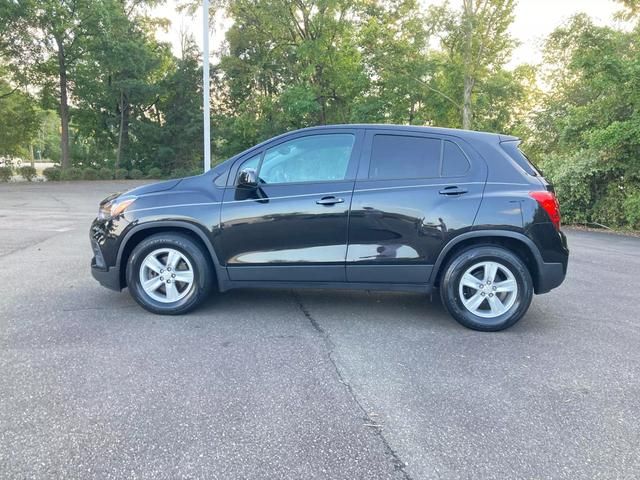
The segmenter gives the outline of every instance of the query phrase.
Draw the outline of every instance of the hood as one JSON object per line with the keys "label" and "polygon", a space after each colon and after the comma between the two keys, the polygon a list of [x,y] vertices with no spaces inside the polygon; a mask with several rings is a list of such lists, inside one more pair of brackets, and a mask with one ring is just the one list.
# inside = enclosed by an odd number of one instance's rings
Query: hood
{"label": "hood", "polygon": [[183,179],[176,179],[172,180],[164,181],[141,186],[125,192],[120,195],[127,195],[140,196],[153,193],[169,190],[173,188],[179,184]]}

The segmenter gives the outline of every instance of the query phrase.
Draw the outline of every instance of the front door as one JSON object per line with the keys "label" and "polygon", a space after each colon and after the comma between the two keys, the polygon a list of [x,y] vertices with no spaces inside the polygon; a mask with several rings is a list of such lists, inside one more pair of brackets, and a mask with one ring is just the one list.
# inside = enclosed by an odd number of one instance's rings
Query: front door
{"label": "front door", "polygon": [[465,153],[463,142],[453,137],[433,135],[413,131],[367,130],[362,157],[363,161],[358,172],[351,209],[347,261],[347,280],[351,282],[372,282],[414,284],[427,284],[437,256],[446,242],[462,230],[471,228],[480,204],[486,176],[486,164],[471,152]]}
{"label": "front door", "polygon": [[216,249],[227,268],[229,279],[237,281],[308,281],[319,282],[346,281],[345,265],[349,208],[354,184],[358,135],[355,129],[328,129],[321,132],[295,134],[270,144],[249,158],[241,158],[231,174],[237,178],[238,172],[247,167],[256,168],[259,181],[257,189],[237,185],[233,177],[225,191],[221,215],[221,229],[216,242]]}

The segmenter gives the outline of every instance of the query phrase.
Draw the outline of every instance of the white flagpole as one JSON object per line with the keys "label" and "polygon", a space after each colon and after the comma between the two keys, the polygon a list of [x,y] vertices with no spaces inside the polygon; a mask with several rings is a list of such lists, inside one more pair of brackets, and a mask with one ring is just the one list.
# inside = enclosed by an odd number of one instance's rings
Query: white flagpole
{"label": "white flagpole", "polygon": [[210,136],[210,89],[209,66],[209,0],[203,0],[203,103],[204,137],[204,172],[209,171],[211,167]]}

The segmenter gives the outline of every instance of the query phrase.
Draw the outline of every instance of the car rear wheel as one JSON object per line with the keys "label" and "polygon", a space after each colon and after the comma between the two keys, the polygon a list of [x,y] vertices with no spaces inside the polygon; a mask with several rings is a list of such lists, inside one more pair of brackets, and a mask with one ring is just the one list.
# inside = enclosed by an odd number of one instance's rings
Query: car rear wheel
{"label": "car rear wheel", "polygon": [[440,287],[441,300],[448,311],[459,323],[469,328],[482,331],[499,331],[511,326],[521,319],[528,309],[533,295],[533,284],[529,270],[519,256],[508,250],[497,246],[475,246],[463,251],[450,261],[445,268]]}
{"label": "car rear wheel", "polygon": [[127,284],[132,297],[144,308],[156,314],[181,314],[190,311],[205,299],[212,286],[213,274],[209,261],[199,245],[186,235],[170,233],[153,235],[145,239],[136,246],[128,260],[127,271]]}

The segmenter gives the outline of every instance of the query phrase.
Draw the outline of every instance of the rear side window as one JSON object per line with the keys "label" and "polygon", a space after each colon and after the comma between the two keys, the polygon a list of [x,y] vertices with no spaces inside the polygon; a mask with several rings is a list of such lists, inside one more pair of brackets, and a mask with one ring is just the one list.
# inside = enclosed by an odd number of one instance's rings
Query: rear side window
{"label": "rear side window", "polygon": [[460,148],[455,143],[448,141],[444,141],[443,148],[443,156],[441,177],[451,177],[464,176],[471,167],[467,158]]}
{"label": "rear side window", "polygon": [[369,172],[369,179],[395,179],[440,177],[441,140],[429,138],[394,135],[374,135]]}
{"label": "rear side window", "polygon": [[531,162],[526,156],[519,148],[520,141],[509,141],[507,142],[501,142],[501,147],[509,156],[512,159],[527,173],[532,176],[542,176],[542,174]]}

